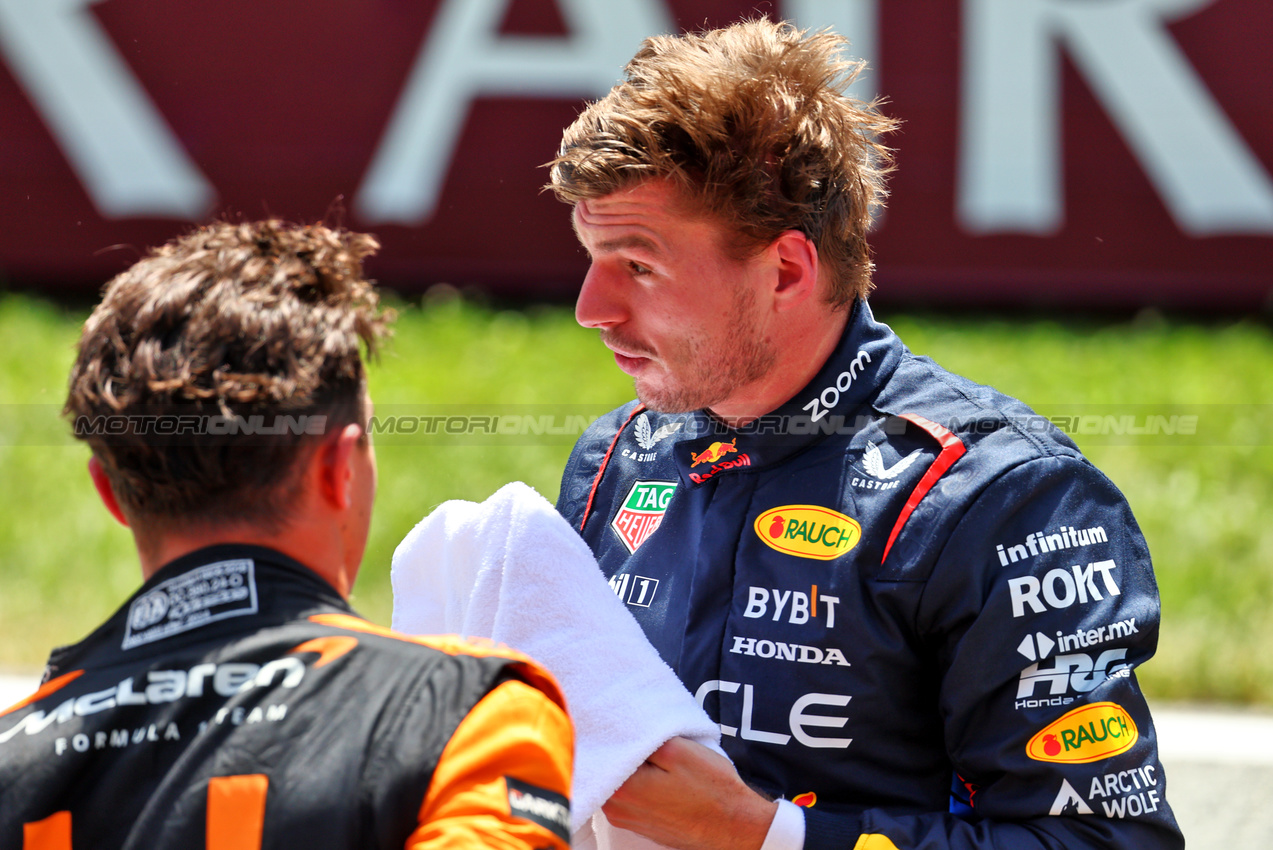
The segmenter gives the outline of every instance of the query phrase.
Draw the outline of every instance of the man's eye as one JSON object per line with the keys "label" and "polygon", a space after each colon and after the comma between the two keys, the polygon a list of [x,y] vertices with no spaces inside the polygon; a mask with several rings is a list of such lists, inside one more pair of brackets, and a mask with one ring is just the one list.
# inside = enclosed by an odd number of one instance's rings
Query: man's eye
{"label": "man's eye", "polygon": [[650,269],[636,262],[629,261],[628,264],[630,272],[635,276],[647,275],[651,273]]}

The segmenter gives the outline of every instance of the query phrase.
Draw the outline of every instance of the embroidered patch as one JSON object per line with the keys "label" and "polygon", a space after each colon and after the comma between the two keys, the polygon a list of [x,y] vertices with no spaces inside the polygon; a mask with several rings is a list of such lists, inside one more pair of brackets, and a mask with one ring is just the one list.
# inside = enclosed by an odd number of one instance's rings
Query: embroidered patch
{"label": "embroidered patch", "polygon": [[825,507],[810,505],[787,505],[767,510],[758,516],[753,525],[757,537],[769,547],[796,557],[824,560],[836,558],[854,548],[861,538],[861,527],[857,520]]}
{"label": "embroidered patch", "polygon": [[547,829],[568,844],[571,839],[570,803],[568,798],[546,789],[505,776],[507,786],[510,810],[512,815],[540,825]]}
{"label": "embroidered patch", "polygon": [[1111,702],[1099,702],[1073,709],[1037,733],[1027,744],[1026,755],[1033,760],[1059,763],[1080,764],[1103,760],[1127,751],[1137,742],[1139,735],[1135,722],[1122,706]]}
{"label": "embroidered patch", "polygon": [[203,566],[163,582],[135,599],[129,608],[122,649],[127,650],[157,641],[231,617],[253,614],[258,611],[258,598],[254,575],[254,560],[238,559]]}
{"label": "embroidered patch", "polygon": [[659,526],[676,489],[677,481],[635,481],[611,523],[612,528],[630,552],[634,552]]}

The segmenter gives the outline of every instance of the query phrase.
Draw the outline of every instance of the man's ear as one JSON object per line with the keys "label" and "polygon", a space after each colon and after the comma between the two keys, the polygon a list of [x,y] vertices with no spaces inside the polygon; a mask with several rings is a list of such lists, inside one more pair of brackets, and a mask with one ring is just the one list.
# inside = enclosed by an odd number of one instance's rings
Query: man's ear
{"label": "man's ear", "polygon": [[125,527],[129,527],[129,522],[120,507],[113,491],[113,486],[103,466],[96,456],[92,456],[87,464],[90,476],[102,502],[115,519]]}
{"label": "man's ear", "polygon": [[818,286],[819,263],[816,246],[804,233],[796,230],[786,230],[769,246],[777,266],[777,283],[774,291],[776,307],[780,310],[788,309],[799,304],[816,295]]}
{"label": "man's ear", "polygon": [[340,510],[347,510],[353,504],[353,460],[354,454],[364,436],[362,427],[353,423],[345,425],[338,433],[326,438],[311,460],[316,467],[313,471],[318,477],[317,485],[320,496],[333,507]]}

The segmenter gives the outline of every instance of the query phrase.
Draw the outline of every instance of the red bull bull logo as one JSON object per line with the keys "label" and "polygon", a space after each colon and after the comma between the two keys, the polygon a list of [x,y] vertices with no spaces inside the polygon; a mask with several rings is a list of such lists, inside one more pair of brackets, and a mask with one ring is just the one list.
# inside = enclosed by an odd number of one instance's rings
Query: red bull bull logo
{"label": "red bull bull logo", "polygon": [[715,463],[708,469],[701,473],[690,472],[688,476],[691,481],[697,484],[702,483],[725,471],[751,466],[752,462],[751,456],[743,452],[734,457]]}
{"label": "red bull bull logo", "polygon": [[715,463],[721,460],[728,454],[737,452],[736,437],[728,443],[718,441],[711,444],[708,448],[701,452],[691,454],[692,468],[705,463]]}

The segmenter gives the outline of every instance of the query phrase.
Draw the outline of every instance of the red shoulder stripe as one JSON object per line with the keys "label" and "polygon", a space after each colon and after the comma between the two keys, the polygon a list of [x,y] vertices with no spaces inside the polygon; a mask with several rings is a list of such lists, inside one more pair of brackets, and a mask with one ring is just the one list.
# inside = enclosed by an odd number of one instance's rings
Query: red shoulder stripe
{"label": "red shoulder stripe", "polygon": [[617,431],[600,465],[592,485],[578,531],[582,533],[591,512],[596,492],[618,440],[629,423],[640,413],[646,409],[643,404],[638,404],[633,410],[625,422]]}
{"label": "red shoulder stripe", "polygon": [[947,429],[915,414],[903,414],[898,417],[917,425],[935,439],[941,447],[940,453],[915,487],[902,510],[893,528],[883,553],[881,564],[886,560],[894,542],[914,510],[946,471],[966,452],[966,448],[960,439]]}

